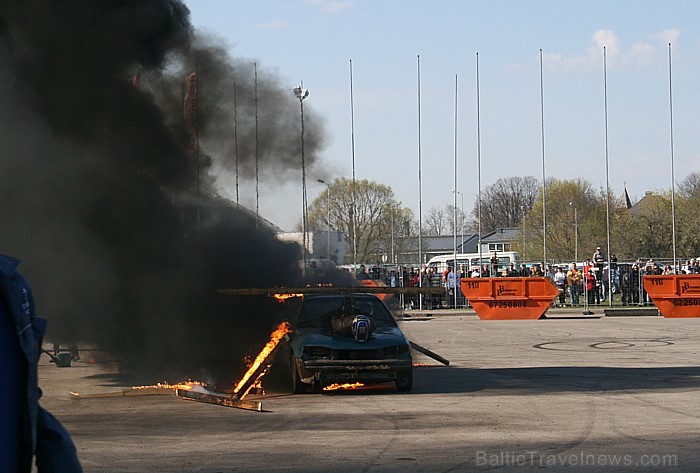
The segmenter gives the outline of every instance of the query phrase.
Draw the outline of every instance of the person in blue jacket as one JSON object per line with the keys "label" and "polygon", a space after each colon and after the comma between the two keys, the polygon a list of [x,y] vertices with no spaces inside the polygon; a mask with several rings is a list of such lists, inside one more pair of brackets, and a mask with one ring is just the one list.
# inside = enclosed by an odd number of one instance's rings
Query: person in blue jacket
{"label": "person in blue jacket", "polygon": [[37,365],[41,351],[41,343],[46,330],[47,322],[36,315],[31,289],[27,281],[17,270],[20,260],[0,254],[0,379],[4,380],[0,394],[0,472],[28,473],[32,471],[32,462],[35,457],[38,473],[82,473],[74,444],[68,433],[58,420],[38,404],[42,393],[38,385]]}

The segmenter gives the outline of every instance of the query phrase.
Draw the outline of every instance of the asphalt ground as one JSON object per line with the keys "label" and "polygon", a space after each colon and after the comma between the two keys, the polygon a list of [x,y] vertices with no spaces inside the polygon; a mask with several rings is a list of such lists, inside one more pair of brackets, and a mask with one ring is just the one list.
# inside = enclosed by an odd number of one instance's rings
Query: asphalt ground
{"label": "asphalt ground", "polygon": [[69,392],[112,393],[128,387],[111,363],[92,363],[93,354],[87,352],[70,367],[55,367],[45,355],[40,359],[40,383],[45,393],[41,404],[57,416],[71,432],[86,472],[356,472],[565,471],[570,472],[639,471],[700,472],[700,319],[665,319],[661,317],[633,317],[559,318],[534,321],[482,321],[470,314],[417,314],[400,324],[412,340],[452,361],[447,367],[417,353],[413,362],[428,365],[416,367],[413,392],[400,394],[390,385],[320,394],[293,395],[282,392],[269,392],[262,399],[263,413],[184,400],[171,395],[72,399]]}

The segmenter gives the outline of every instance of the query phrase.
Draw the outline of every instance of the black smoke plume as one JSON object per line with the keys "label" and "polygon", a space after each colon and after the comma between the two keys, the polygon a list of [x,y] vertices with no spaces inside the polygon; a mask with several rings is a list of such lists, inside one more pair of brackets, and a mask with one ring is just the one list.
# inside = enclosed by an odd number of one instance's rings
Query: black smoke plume
{"label": "black smoke plume", "polygon": [[[2,223],[0,251],[25,260],[21,268],[34,287],[39,312],[49,320],[49,341],[93,343],[122,361],[126,370],[159,377],[208,375],[232,381],[240,373],[242,356],[260,342],[264,343],[283,306],[268,298],[234,298],[217,295],[218,288],[300,285],[299,247],[279,242],[269,228],[248,211],[216,196],[218,180],[233,172],[237,148],[241,180],[255,176],[256,155],[263,184],[269,187],[289,173],[296,179],[300,170],[299,103],[287,85],[258,65],[258,133],[255,137],[255,61],[231,58],[216,39],[203,37],[190,24],[188,8],[179,0],[3,0],[0,6],[0,212]],[[184,76],[196,70],[200,83],[198,117],[200,152],[194,156],[183,151],[182,88]],[[324,134],[312,110],[305,110],[307,166],[314,167]],[[237,120],[237,146],[233,142],[234,89]],[[141,86],[135,88],[131,79],[138,74]]]}

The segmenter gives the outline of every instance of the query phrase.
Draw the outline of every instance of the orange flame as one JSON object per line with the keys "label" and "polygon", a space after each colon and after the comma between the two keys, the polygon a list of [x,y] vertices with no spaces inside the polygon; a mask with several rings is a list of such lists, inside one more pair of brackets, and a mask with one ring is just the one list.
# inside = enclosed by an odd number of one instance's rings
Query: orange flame
{"label": "orange flame", "polygon": [[279,343],[282,338],[290,331],[290,327],[289,323],[285,321],[280,324],[270,335],[270,339],[257,356],[241,380],[236,385],[234,389],[234,394],[237,394],[241,388],[245,385],[254,373],[266,359]]}
{"label": "orange flame", "polygon": [[355,383],[348,383],[340,384],[336,383],[323,387],[323,391],[344,390],[350,390],[359,388],[364,386],[364,383],[357,382]]}
{"label": "orange flame", "polygon": [[166,381],[157,383],[152,385],[133,386],[132,389],[136,390],[157,389],[161,389],[165,390],[170,389],[174,390],[176,389],[186,391],[192,390],[195,386],[199,386],[206,387],[206,383],[201,382],[197,381],[193,381],[189,380],[189,381],[171,384]]}
{"label": "orange flame", "polygon": [[271,297],[275,298],[278,302],[282,303],[286,301],[288,299],[296,297],[303,297],[303,294],[297,294],[289,293],[291,294],[281,293],[275,293],[277,294],[272,294]]}

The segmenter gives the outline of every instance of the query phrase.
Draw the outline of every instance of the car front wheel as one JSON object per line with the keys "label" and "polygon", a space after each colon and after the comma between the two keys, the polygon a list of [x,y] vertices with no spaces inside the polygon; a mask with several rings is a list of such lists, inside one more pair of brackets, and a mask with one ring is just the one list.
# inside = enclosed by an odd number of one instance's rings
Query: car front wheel
{"label": "car front wheel", "polygon": [[294,394],[305,394],[311,392],[311,386],[303,382],[300,377],[297,365],[293,356],[290,363],[291,370],[292,384],[292,389]]}
{"label": "car front wheel", "polygon": [[397,375],[395,382],[397,391],[402,392],[407,392],[412,389],[413,379],[413,371],[400,372]]}

